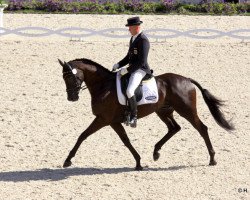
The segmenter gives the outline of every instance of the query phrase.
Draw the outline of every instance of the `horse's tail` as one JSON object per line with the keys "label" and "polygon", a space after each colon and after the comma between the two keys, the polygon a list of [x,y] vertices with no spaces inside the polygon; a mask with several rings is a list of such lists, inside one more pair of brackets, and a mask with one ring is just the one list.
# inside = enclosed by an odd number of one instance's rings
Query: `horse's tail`
{"label": "horse's tail", "polygon": [[213,117],[217,123],[217,124],[223,128],[228,131],[234,130],[234,126],[228,121],[225,118],[223,113],[221,112],[220,107],[224,105],[222,101],[218,99],[214,96],[207,90],[202,88],[202,86],[196,81],[190,78],[190,81],[199,88],[201,92],[205,102],[207,105]]}

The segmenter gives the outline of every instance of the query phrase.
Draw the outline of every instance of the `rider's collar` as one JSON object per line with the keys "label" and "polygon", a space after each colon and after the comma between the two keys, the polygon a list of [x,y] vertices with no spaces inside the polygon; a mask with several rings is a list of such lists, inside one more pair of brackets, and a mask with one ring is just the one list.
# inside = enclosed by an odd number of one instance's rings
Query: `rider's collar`
{"label": "rider's collar", "polygon": [[139,34],[141,34],[142,31],[140,29],[139,33],[135,34],[137,35],[132,36],[132,42],[136,39]]}

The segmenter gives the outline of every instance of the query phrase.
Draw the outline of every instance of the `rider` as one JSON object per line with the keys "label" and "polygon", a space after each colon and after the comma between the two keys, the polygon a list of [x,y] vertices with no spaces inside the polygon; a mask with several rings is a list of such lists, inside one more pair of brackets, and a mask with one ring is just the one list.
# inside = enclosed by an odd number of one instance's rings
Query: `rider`
{"label": "rider", "polygon": [[127,19],[127,23],[125,26],[129,27],[129,31],[132,36],[130,40],[129,50],[126,56],[119,62],[113,66],[113,70],[116,70],[128,64],[129,66],[120,70],[120,74],[124,76],[127,72],[131,74],[129,81],[128,87],[126,91],[131,112],[130,123],[131,127],[136,127],[137,119],[137,102],[134,94],[135,90],[139,85],[141,81],[147,74],[151,76],[151,71],[147,61],[148,54],[150,46],[148,38],[144,34],[141,30],[140,24],[143,23],[139,17],[134,17]]}

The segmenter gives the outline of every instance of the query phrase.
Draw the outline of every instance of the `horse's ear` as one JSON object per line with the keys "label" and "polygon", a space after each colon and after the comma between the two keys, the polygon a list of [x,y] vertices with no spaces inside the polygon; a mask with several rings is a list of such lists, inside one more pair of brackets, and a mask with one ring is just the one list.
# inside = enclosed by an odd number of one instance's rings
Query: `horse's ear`
{"label": "horse's ear", "polygon": [[64,62],[64,66],[67,66],[72,72],[73,70],[73,69],[69,63],[68,62]]}
{"label": "horse's ear", "polygon": [[65,66],[63,62],[59,59],[58,60],[59,62],[62,67],[64,67]]}

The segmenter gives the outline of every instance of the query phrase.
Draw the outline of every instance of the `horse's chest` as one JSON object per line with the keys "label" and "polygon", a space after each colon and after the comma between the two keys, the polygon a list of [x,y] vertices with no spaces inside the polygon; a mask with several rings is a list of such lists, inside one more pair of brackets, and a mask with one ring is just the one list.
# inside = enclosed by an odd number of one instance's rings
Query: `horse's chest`
{"label": "horse's chest", "polygon": [[[93,97],[91,101],[92,111],[94,115],[97,115],[102,112],[107,109],[107,104],[106,106],[107,100],[107,99],[111,93],[110,91],[105,91],[98,95],[94,98]],[[111,106],[110,104],[109,106]]]}

